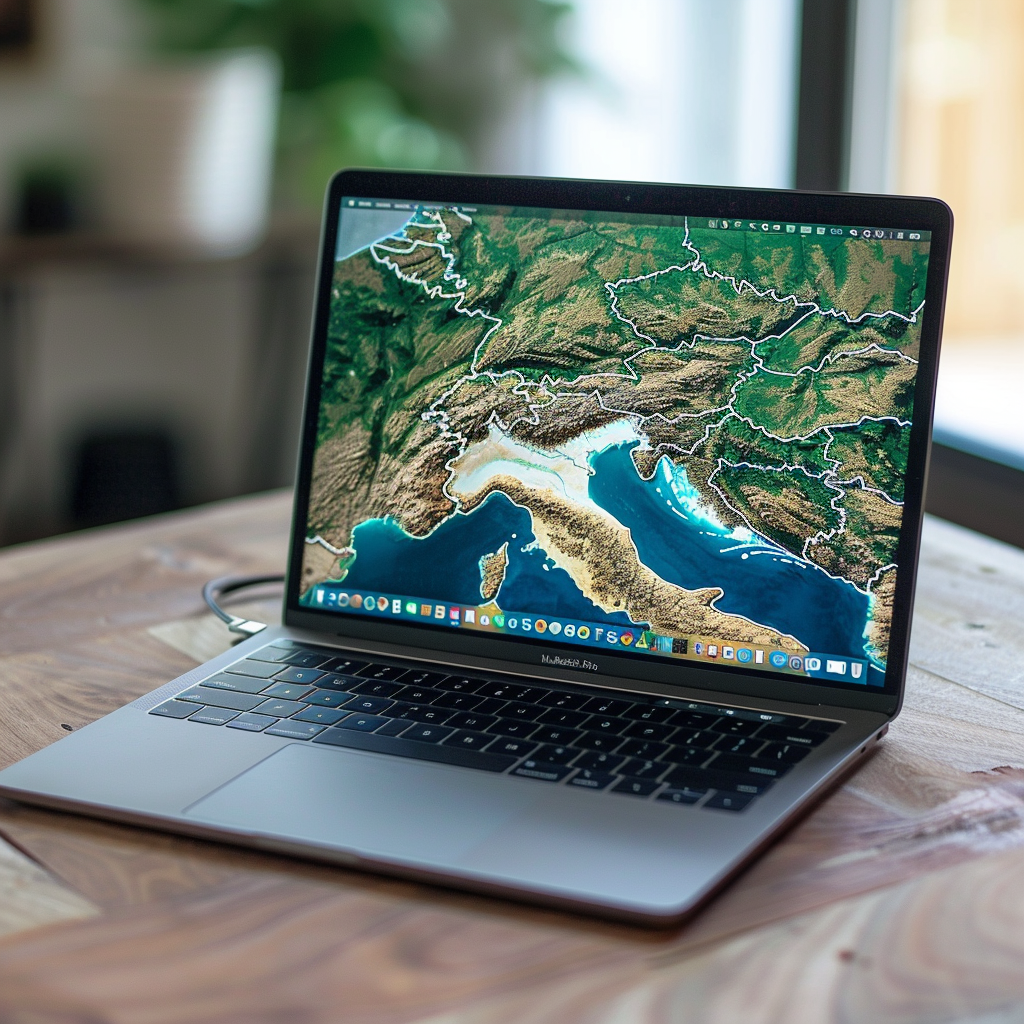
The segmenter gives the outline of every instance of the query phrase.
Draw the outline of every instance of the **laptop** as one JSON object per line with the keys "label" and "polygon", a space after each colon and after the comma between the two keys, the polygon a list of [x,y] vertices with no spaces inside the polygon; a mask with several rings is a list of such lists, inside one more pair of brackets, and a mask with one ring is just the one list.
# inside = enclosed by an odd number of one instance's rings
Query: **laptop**
{"label": "laptop", "polygon": [[1,772],[0,793],[15,800],[646,924],[676,923],[696,909],[872,750],[900,709],[904,685],[951,228],[950,210],[937,200],[659,185],[346,170],[334,177],[327,195],[282,623]]}

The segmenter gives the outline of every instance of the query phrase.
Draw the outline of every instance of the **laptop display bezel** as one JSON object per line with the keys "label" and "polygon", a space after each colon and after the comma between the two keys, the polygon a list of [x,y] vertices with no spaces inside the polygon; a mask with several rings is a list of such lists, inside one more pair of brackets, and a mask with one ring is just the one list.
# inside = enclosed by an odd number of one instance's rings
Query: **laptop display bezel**
{"label": "laptop display bezel", "polygon": [[[326,195],[298,465],[283,616],[285,625],[318,631],[330,637],[433,650],[447,657],[460,654],[508,662],[510,671],[539,667],[542,655],[558,654],[596,664],[593,682],[613,686],[616,679],[654,682],[771,699],[874,710],[889,714],[898,711],[905,683],[936,381],[953,216],[944,202],[932,199],[614,182],[359,170],[345,170],[333,177]],[[903,521],[896,560],[898,568],[884,688],[821,681],[803,682],[785,674],[734,667],[708,667],[688,661],[592,648],[429,625],[416,625],[300,606],[299,591],[327,334],[337,231],[342,196],[361,196],[429,203],[476,204],[658,215],[743,218],[835,224],[862,224],[880,228],[931,231],[931,247],[905,487]]]}

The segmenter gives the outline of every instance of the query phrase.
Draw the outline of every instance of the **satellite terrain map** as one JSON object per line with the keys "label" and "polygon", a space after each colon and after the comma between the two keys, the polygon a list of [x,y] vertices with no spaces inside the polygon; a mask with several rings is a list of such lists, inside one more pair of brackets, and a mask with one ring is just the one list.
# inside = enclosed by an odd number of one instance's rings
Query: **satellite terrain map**
{"label": "satellite terrain map", "polygon": [[331,586],[488,608],[492,616],[543,615],[640,630],[683,641],[764,647],[798,657],[817,652],[865,660],[869,684],[881,685],[887,653],[929,244],[829,229],[678,218],[487,207],[413,208],[402,226],[336,261],[303,562],[302,603],[311,605],[316,589]]}

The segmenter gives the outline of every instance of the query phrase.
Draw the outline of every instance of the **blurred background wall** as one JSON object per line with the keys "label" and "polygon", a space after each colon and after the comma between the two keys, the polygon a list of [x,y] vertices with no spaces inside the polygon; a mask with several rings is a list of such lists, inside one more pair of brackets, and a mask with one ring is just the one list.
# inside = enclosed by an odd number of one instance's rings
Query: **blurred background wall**
{"label": "blurred background wall", "polygon": [[940,195],[955,207],[957,229],[938,422],[946,440],[1024,465],[1024,431],[1012,401],[1024,378],[1023,279],[1016,247],[1024,230],[1024,203],[1018,186],[1024,105],[1024,13],[1013,0],[476,0],[0,0],[0,544],[289,484],[291,480],[303,383],[320,198],[331,171],[348,164]]}

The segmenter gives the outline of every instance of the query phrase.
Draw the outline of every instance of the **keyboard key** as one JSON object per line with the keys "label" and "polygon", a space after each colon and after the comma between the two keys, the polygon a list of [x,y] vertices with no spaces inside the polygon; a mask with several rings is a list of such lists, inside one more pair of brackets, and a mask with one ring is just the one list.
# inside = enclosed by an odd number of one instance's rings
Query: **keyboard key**
{"label": "keyboard key", "polygon": [[710,728],[714,731],[735,736],[749,736],[762,726],[759,722],[746,719],[723,717]]}
{"label": "keyboard key", "polygon": [[763,740],[758,737],[724,735],[714,744],[713,749],[723,753],[738,755],[753,755],[763,744]]}
{"label": "keyboard key", "polygon": [[478,731],[483,731],[495,724],[498,720],[494,715],[480,714],[476,712],[463,712],[454,714],[448,721],[449,725],[457,728]]}
{"label": "keyboard key", "polygon": [[492,752],[511,755],[518,757],[524,757],[531,754],[536,750],[537,744],[529,740],[500,737],[493,740],[487,748],[488,752]]}
{"label": "keyboard key", "polygon": [[631,702],[603,697],[592,698],[580,709],[593,715],[605,717],[620,717],[632,706]]}
{"label": "keyboard key", "polygon": [[707,790],[699,790],[668,788],[659,793],[656,799],[660,801],[664,801],[679,804],[684,804],[691,805],[697,803],[706,795]]}
{"label": "keyboard key", "polygon": [[757,760],[767,760],[795,764],[804,759],[809,753],[809,748],[792,744],[767,743],[763,749],[757,752],[756,756]]}
{"label": "keyboard key", "polygon": [[764,761],[722,754],[715,758],[709,765],[710,770],[747,773],[766,778],[779,778],[786,774],[791,768],[791,764],[774,761]]}
{"label": "keyboard key", "polygon": [[537,703],[545,707],[563,708],[570,710],[579,710],[591,700],[587,695],[556,691],[550,691],[541,697]]}
{"label": "keyboard key", "polygon": [[457,730],[445,739],[444,743],[464,749],[476,750],[485,748],[489,744],[494,742],[494,736],[471,730]]}
{"label": "keyboard key", "polygon": [[689,728],[683,728],[673,737],[672,741],[675,746],[688,747],[708,748],[714,743],[722,739],[722,735],[715,732]]}
{"label": "keyboard key", "polygon": [[473,709],[483,702],[484,698],[472,694],[456,692],[443,692],[432,703],[439,707],[444,707],[453,710],[461,710],[468,711]]}
{"label": "keyboard key", "polygon": [[491,715],[499,715],[503,709],[509,705],[509,702],[496,698],[485,698],[474,709],[475,713]]}
{"label": "keyboard key", "polygon": [[581,734],[580,730],[561,727],[549,727],[541,725],[530,737],[535,740],[544,743],[564,746],[572,744]]}
{"label": "keyboard key", "polygon": [[317,688],[332,689],[337,691],[354,693],[353,686],[358,684],[357,678],[352,676],[347,676],[332,674],[326,674],[317,679],[315,684]]}
{"label": "keyboard key", "polygon": [[277,724],[265,730],[263,734],[302,740],[309,740],[325,731],[325,727],[311,723],[303,723],[289,719],[287,720],[279,720]]}
{"label": "keyboard key", "polygon": [[675,709],[669,707],[641,704],[635,704],[624,713],[623,717],[632,720],[648,722],[666,722],[676,714]]}
{"label": "keyboard key", "polygon": [[670,749],[669,744],[648,740],[626,739],[615,751],[629,757],[657,760]]}
{"label": "keyboard key", "polygon": [[448,677],[442,672],[413,669],[403,678],[403,685],[411,685],[437,688],[438,684],[444,681]]}
{"label": "keyboard key", "polygon": [[618,774],[635,778],[656,780],[666,773],[672,766],[669,764],[658,761],[639,759],[630,759],[618,770]]}
{"label": "keyboard key", "polygon": [[444,726],[417,723],[403,732],[402,737],[405,740],[427,743],[439,743],[453,732],[452,728]]}
{"label": "keyboard key", "polygon": [[319,724],[327,726],[333,725],[350,713],[336,708],[331,708],[308,705],[303,710],[292,716],[291,720]]}
{"label": "keyboard key", "polygon": [[315,669],[320,667],[330,660],[329,656],[312,651],[304,650],[300,650],[288,655],[283,661],[285,664],[298,667]]}
{"label": "keyboard key", "polygon": [[624,733],[626,737],[649,740],[665,741],[677,731],[676,727],[668,724],[642,721],[636,721],[627,727]]}
{"label": "keyboard key", "polygon": [[516,721],[505,719],[500,719],[485,731],[492,733],[507,736],[511,738],[527,738],[539,728],[534,722]]}
{"label": "keyboard key", "polygon": [[377,714],[393,706],[394,701],[379,697],[357,695],[343,705],[346,710],[353,712],[361,712],[371,714]]}
{"label": "keyboard key", "polygon": [[445,692],[435,688],[415,686],[404,686],[398,692],[394,694],[395,699],[407,702],[419,704],[427,704],[431,703]]}
{"label": "keyboard key", "polygon": [[298,700],[312,692],[312,687],[300,684],[286,683],[275,683],[260,692],[266,698],[281,698],[289,700]]}
{"label": "keyboard key", "polygon": [[484,684],[484,680],[478,678],[453,675],[434,682],[428,682],[424,681],[423,685],[427,685],[453,692],[475,693]]}
{"label": "keyboard key", "polygon": [[244,660],[228,667],[224,671],[231,674],[237,674],[260,678],[269,678],[281,670],[281,665],[253,660]]}
{"label": "keyboard key", "polygon": [[556,708],[549,708],[536,720],[542,724],[570,728],[578,728],[589,716],[581,712]]}
{"label": "keyboard key", "polygon": [[304,703],[327,707],[339,707],[352,699],[355,695],[348,692],[323,689],[318,688],[303,699]]}
{"label": "keyboard key", "polygon": [[354,674],[360,677],[381,680],[397,680],[406,675],[409,670],[401,667],[388,665],[374,664],[370,663]]}
{"label": "keyboard key", "polygon": [[705,730],[719,720],[720,716],[703,712],[685,711],[678,711],[670,720],[672,724],[685,728],[691,728],[695,730]]}
{"label": "keyboard key", "polygon": [[661,760],[674,764],[685,765],[701,765],[708,761],[713,755],[712,751],[698,747],[688,747],[673,745],[670,750],[661,756]]}
{"label": "keyboard key", "polygon": [[541,689],[508,682],[492,682],[485,683],[475,691],[483,696],[488,697],[500,698],[506,700],[526,702],[537,700],[545,691]]}
{"label": "keyboard key", "polygon": [[585,721],[580,727],[587,731],[604,733],[610,735],[621,735],[624,730],[631,722],[622,718],[614,718],[606,716],[595,715]]}
{"label": "keyboard key", "polygon": [[404,684],[380,680],[365,680],[354,683],[351,687],[351,692],[362,695],[383,697],[388,698],[393,696],[403,689]]}
{"label": "keyboard key", "polygon": [[261,696],[200,686],[192,688],[178,695],[176,699],[201,704],[227,708],[237,711],[251,711],[264,700]]}
{"label": "keyboard key", "polygon": [[556,764],[570,764],[581,754],[580,750],[569,746],[561,745],[549,744],[544,746],[536,752],[536,757],[541,760]]}
{"label": "keyboard key", "polygon": [[202,681],[202,685],[219,689],[233,690],[238,692],[259,693],[266,687],[268,681],[264,679],[238,675],[219,674]]}
{"label": "keyboard key", "polygon": [[645,797],[649,795],[659,788],[660,783],[654,780],[637,778],[631,778],[627,777],[622,779],[616,785],[612,787],[611,792],[622,793],[636,796]]}
{"label": "keyboard key", "polygon": [[526,721],[534,721],[539,718],[545,709],[537,705],[510,701],[500,709],[500,716],[504,718],[513,719],[518,719]]}
{"label": "keyboard key", "polygon": [[366,714],[354,713],[348,715],[337,723],[337,728],[355,730],[366,732],[372,732],[393,720],[378,716]]}
{"label": "keyboard key", "polygon": [[251,713],[242,713],[226,724],[228,728],[233,728],[246,731],[259,732],[274,724],[279,720],[277,718]]}
{"label": "keyboard key", "polygon": [[574,767],[607,773],[616,771],[626,758],[605,752],[591,751],[585,751],[572,762]]}
{"label": "keyboard key", "polygon": [[688,766],[677,766],[663,779],[673,788],[705,789],[712,788],[722,791],[726,791],[757,794],[765,791],[773,785],[775,780],[767,777]]}
{"label": "keyboard key", "polygon": [[213,725],[222,725],[230,721],[236,717],[238,713],[224,708],[206,707],[191,715],[188,720],[190,721]]}
{"label": "keyboard key", "polygon": [[610,752],[624,742],[621,736],[590,732],[585,732],[572,742],[574,746],[593,751]]}
{"label": "keyboard key", "polygon": [[606,789],[612,782],[616,781],[616,776],[605,772],[588,769],[581,769],[569,781],[569,785],[596,790]]}
{"label": "keyboard key", "polygon": [[[506,755],[494,754],[484,751],[463,749],[445,744],[412,741],[405,738],[383,735],[379,732],[369,733],[332,728],[325,731],[314,739],[314,743],[323,743],[421,760],[430,761],[494,772],[503,772],[516,763],[517,757]],[[417,728],[438,728],[420,726]]]}
{"label": "keyboard key", "polygon": [[775,742],[797,745],[805,747],[809,749],[822,743],[828,738],[826,732],[795,730],[785,726],[767,725],[761,728],[757,734],[758,738]]}
{"label": "keyboard key", "polygon": [[278,681],[295,683],[312,684],[326,674],[319,670],[303,668],[290,667],[278,673],[274,678]]}
{"label": "keyboard key", "polygon": [[154,715],[179,719],[184,719],[195,713],[197,708],[196,704],[192,702],[184,702],[176,700],[170,700],[152,709],[149,713]]}
{"label": "keyboard key", "polygon": [[278,700],[272,699],[266,701],[255,708],[253,710],[260,714],[269,715],[279,718],[287,718],[299,711],[303,709],[306,705],[297,701]]}
{"label": "keyboard key", "polygon": [[345,657],[336,657],[319,667],[329,672],[336,673],[354,675],[366,666],[366,661],[352,659]]}
{"label": "keyboard key", "polygon": [[552,764],[532,759],[527,759],[509,774],[540,781],[557,782],[572,773],[573,769],[566,766]]}
{"label": "keyboard key", "polygon": [[741,811],[754,799],[753,795],[733,792],[717,792],[706,802],[702,807],[732,811]]}

